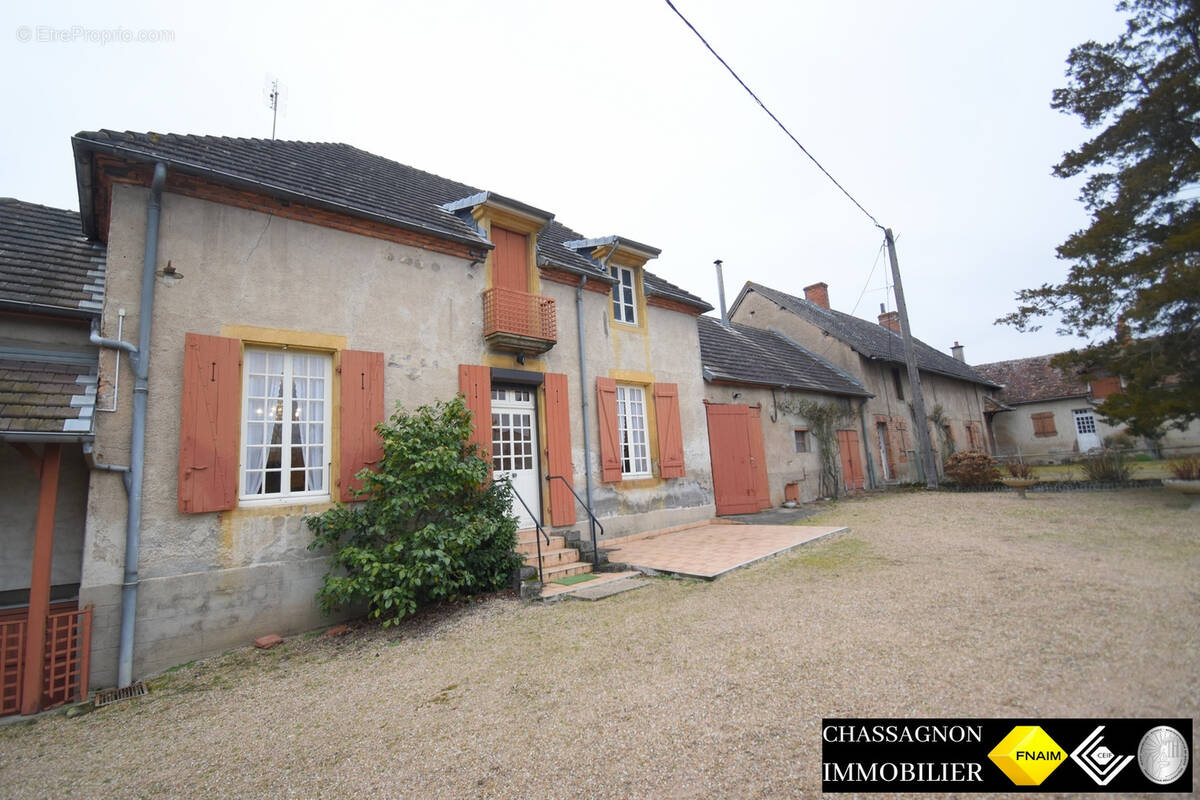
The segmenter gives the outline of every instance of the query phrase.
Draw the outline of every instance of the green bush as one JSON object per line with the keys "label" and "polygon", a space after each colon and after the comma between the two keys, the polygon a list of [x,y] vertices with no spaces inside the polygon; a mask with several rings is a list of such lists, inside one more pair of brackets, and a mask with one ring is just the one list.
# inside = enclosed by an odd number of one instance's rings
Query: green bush
{"label": "green bush", "polygon": [[1123,450],[1112,448],[1106,448],[1098,453],[1084,457],[1081,461],[1080,465],[1087,479],[1092,481],[1113,482],[1123,482],[1129,480],[1131,472],[1126,454]]}
{"label": "green bush", "polygon": [[308,549],[330,548],[330,567],[316,596],[326,612],[352,604],[366,603],[371,617],[381,619],[385,627],[398,622],[426,602],[455,599],[504,587],[523,560],[515,552],[517,520],[510,512],[509,486],[505,483],[488,484],[488,464],[470,441],[471,417],[461,396],[452,401],[418,408],[410,414],[399,408],[389,421],[376,427],[384,445],[377,471],[363,470],[358,476],[364,485],[354,505],[337,504],[330,510],[306,520],[315,537]]}
{"label": "green bush", "polygon": [[986,486],[996,482],[1000,476],[995,460],[985,453],[978,451],[963,451],[953,455],[945,462],[944,467],[945,474],[960,486],[972,488]]}

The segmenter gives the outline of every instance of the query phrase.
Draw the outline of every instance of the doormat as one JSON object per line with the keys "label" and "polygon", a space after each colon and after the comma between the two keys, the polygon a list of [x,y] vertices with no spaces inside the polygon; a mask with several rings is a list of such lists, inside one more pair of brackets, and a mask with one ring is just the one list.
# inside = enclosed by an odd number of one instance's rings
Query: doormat
{"label": "doormat", "polygon": [[596,573],[582,573],[550,581],[556,584],[568,586],[595,579],[599,577]]}
{"label": "doormat", "polygon": [[94,699],[95,707],[99,708],[112,703],[138,696],[147,695],[148,689],[144,682],[139,681],[125,687],[108,689],[97,692]]}

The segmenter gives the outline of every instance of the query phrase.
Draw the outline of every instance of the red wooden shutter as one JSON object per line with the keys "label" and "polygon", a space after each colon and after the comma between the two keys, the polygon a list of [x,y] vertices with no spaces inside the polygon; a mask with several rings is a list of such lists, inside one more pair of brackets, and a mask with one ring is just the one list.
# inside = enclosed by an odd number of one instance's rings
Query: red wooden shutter
{"label": "red wooden shutter", "polygon": [[598,422],[602,473],[601,480],[607,482],[620,481],[622,476],[620,438],[617,415],[616,387],[615,380],[608,378],[596,378],[597,396],[597,418]]}
{"label": "red wooden shutter", "polygon": [[186,333],[178,473],[178,510],[184,514],[229,510],[236,506],[238,475],[238,451],[241,396],[241,344],[239,340],[191,333]]}
{"label": "red wooden shutter", "polygon": [[493,225],[491,229],[491,238],[496,247],[493,251],[492,282],[493,287],[513,290],[524,292],[528,292],[528,241],[526,236]]}
{"label": "red wooden shutter", "polygon": [[567,485],[558,480],[549,481],[550,516],[552,525],[559,526],[574,524],[576,520],[575,499],[568,486],[573,486],[573,467],[571,459],[570,423],[567,375],[547,373],[544,377],[545,403],[545,417],[547,437],[547,465],[550,475],[561,475],[566,479]]}
{"label": "red wooden shutter", "polygon": [[352,490],[361,489],[361,481],[354,476],[364,468],[376,465],[383,457],[382,444],[375,428],[384,418],[384,353],[365,351],[345,350],[340,352],[340,436],[338,485],[342,502],[355,500]]}
{"label": "red wooden shutter", "polygon": [[677,383],[655,383],[653,389],[657,426],[660,472],[661,478],[679,478],[685,475],[683,449]]}
{"label": "red wooden shutter", "polygon": [[491,430],[491,401],[490,368],[476,365],[460,365],[459,370],[460,391],[465,397],[466,408],[472,413],[472,419],[475,425],[471,439],[483,452],[483,456],[489,463],[489,480],[491,476],[491,447],[492,443]]}

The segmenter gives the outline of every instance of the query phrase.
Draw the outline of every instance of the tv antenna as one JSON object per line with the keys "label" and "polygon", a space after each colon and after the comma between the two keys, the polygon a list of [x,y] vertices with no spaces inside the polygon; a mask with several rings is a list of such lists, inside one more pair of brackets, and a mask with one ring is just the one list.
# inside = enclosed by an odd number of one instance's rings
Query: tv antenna
{"label": "tv antenna", "polygon": [[268,73],[266,77],[263,92],[264,104],[272,110],[272,140],[276,139],[276,130],[277,118],[281,112],[286,116],[287,102],[287,87],[276,77]]}

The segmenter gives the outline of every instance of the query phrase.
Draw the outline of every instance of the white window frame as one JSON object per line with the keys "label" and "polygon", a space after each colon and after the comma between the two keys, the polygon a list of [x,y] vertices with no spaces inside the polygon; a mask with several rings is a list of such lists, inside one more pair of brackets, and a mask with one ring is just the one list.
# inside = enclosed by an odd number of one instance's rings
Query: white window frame
{"label": "white window frame", "polygon": [[[328,502],[332,496],[331,482],[332,478],[332,402],[333,364],[332,353],[295,349],[284,346],[270,346],[254,345],[244,347],[242,377],[241,436],[239,454],[238,487],[239,506],[254,506],[295,505],[318,502]],[[250,406],[250,385],[251,379],[250,356],[255,353],[283,356],[283,389],[281,401],[284,405],[280,419],[282,426],[280,440],[280,490],[275,493],[246,493],[249,442],[248,429]],[[320,423],[323,427],[323,462],[320,466],[324,490],[294,491],[290,489],[292,445],[292,428],[296,411],[291,394],[295,356],[318,357],[323,359],[325,366],[323,381],[324,391],[320,398],[312,397],[307,400],[321,400],[324,413]],[[309,425],[318,421],[308,420]],[[286,456],[287,464],[282,463]]]}
{"label": "white window frame", "polygon": [[[631,479],[652,477],[649,437],[648,410],[645,387],[636,385],[617,384],[617,413],[622,479]],[[636,408],[640,405],[641,414],[636,413]],[[637,441],[639,433],[641,441]]]}
{"label": "white window frame", "polygon": [[[635,272],[633,268],[612,264],[609,268],[611,276],[617,279],[612,289],[613,317],[615,321],[631,325],[637,325],[637,284]],[[629,294],[628,300],[622,297],[623,290],[628,290]]]}

